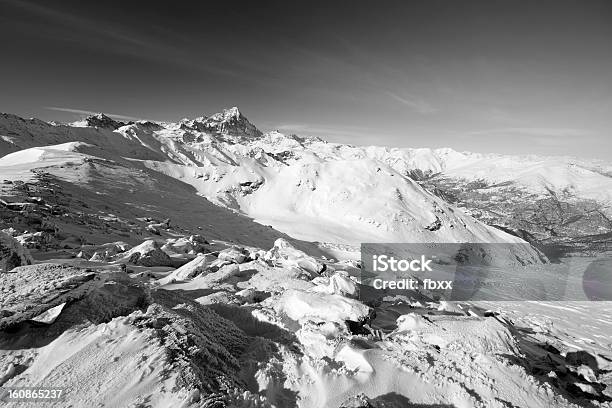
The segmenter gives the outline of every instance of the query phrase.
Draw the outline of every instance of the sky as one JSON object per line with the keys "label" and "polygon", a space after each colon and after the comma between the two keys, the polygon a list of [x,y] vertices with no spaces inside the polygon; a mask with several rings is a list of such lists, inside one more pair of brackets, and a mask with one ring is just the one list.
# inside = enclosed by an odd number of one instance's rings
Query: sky
{"label": "sky", "polygon": [[402,147],[450,147],[461,151],[582,156],[609,160],[612,149],[612,1],[429,0],[417,1],[210,1],[60,1],[0,0],[0,111],[47,120],[71,121],[93,112],[104,112],[120,119],[144,119],[168,121],[211,114],[235,105],[260,129],[316,136],[335,142]]}

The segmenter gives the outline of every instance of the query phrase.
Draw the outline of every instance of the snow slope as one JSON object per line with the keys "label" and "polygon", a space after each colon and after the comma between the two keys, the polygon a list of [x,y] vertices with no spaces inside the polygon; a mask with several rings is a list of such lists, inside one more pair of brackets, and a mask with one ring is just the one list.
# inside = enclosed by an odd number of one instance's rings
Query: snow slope
{"label": "snow slope", "polygon": [[[12,330],[0,332],[0,382],[5,387],[55,386],[65,388],[66,401],[25,404],[6,401],[6,394],[0,391],[0,400],[8,406],[78,406],[291,407],[303,408],[444,406],[489,408],[610,406],[610,361],[610,308],[603,302],[576,302],[566,305],[538,302],[461,304],[425,303],[409,299],[374,307],[358,301],[352,288],[358,285],[341,263],[327,262],[326,274],[312,279],[312,258],[281,239],[259,257],[225,265],[215,271],[205,267],[173,284],[164,279],[147,281],[118,269],[118,265],[101,263],[86,269],[51,263],[20,267],[0,277],[2,315],[0,325]],[[37,316],[54,313],[54,320],[38,324]],[[64,305],[58,313],[53,312],[58,305]]]}

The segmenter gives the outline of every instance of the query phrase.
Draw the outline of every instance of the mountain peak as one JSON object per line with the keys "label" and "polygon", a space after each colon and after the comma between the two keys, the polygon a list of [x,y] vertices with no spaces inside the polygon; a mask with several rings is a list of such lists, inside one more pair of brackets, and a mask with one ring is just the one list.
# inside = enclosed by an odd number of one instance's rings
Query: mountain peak
{"label": "mountain peak", "polygon": [[103,113],[99,113],[86,117],[83,121],[84,125],[94,127],[111,129],[114,130],[120,127],[125,125],[125,123],[115,120]]}
{"label": "mountain peak", "polygon": [[242,115],[239,109],[235,106],[228,109],[224,109],[223,112],[223,113],[225,117],[229,117],[240,118]]}
{"label": "mountain peak", "polygon": [[181,123],[189,127],[202,131],[213,132],[232,136],[247,137],[259,137],[263,133],[257,129],[240,111],[237,107],[233,107],[214,114],[209,117],[204,116],[191,120],[182,120]]}
{"label": "mountain peak", "polygon": [[234,106],[228,109],[223,109],[223,111],[218,113],[213,114],[209,119],[217,121],[225,121],[229,122],[236,121],[244,121],[248,122],[248,119],[242,114],[238,108]]}

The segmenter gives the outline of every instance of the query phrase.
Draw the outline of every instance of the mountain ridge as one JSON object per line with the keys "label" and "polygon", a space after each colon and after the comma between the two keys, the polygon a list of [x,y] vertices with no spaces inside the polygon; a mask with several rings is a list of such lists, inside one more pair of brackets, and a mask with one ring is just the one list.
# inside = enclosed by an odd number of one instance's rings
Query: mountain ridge
{"label": "mountain ridge", "polygon": [[[6,154],[25,149],[76,142],[84,142],[70,147],[76,154],[85,153],[126,164],[135,163],[191,185],[198,193],[214,203],[245,214],[299,238],[314,241],[354,243],[379,240],[393,242],[414,240],[478,240],[489,241],[504,236],[500,229],[491,229],[461,215],[461,211],[471,214],[469,206],[460,210],[447,204],[445,195],[435,194],[440,188],[427,183],[441,178],[468,185],[482,182],[503,196],[503,187],[510,185],[537,197],[554,194],[609,203],[612,179],[604,174],[608,169],[566,159],[458,152],[450,148],[393,148],[378,146],[358,146],[327,142],[319,138],[286,135],[275,131],[262,133],[235,107],[212,115],[173,123],[138,121],[114,128],[119,122],[114,121],[108,126],[96,126],[108,122],[106,114],[86,118],[87,127],[51,124],[38,120],[26,120],[13,115],[0,115],[0,164],[10,162]],[[511,229],[515,227],[510,220],[496,219],[488,223]]]}

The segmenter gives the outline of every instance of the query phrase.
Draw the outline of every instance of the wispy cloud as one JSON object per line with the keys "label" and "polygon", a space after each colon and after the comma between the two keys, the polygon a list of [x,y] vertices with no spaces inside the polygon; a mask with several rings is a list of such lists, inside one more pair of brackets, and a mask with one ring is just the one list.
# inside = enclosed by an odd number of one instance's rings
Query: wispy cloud
{"label": "wispy cloud", "polygon": [[385,94],[390,97],[399,102],[405,105],[415,112],[423,115],[427,115],[432,114],[439,110],[424,100],[423,99],[411,96],[401,96],[389,91],[386,91]]}
{"label": "wispy cloud", "polygon": [[500,128],[486,129],[467,132],[466,135],[476,136],[499,135],[517,135],[539,137],[573,137],[586,136],[591,134],[590,130],[575,128],[538,127],[508,127],[506,128]]}
{"label": "wispy cloud", "polygon": [[346,143],[367,144],[371,143],[373,137],[380,137],[393,138],[395,135],[385,134],[381,134],[379,130],[356,126],[349,125],[343,126],[334,126],[311,124],[289,123],[266,126],[269,130],[277,130],[283,133],[294,133],[301,136],[317,136],[326,140]]}
{"label": "wispy cloud", "polygon": [[[95,115],[101,112],[97,112],[88,110],[69,108],[59,107],[44,107],[44,109],[70,113],[81,115]],[[108,113],[105,112],[104,114],[112,118],[118,119],[129,120],[142,120],[144,119],[130,116]]]}
{"label": "wispy cloud", "polygon": [[208,60],[204,63],[200,60],[194,59],[191,48],[167,41],[168,34],[164,32],[161,38],[130,27],[120,26],[104,21],[100,21],[60,9],[23,0],[4,0],[5,2],[35,15],[41,16],[48,20],[50,29],[42,35],[52,35],[63,40],[81,44],[91,48],[152,62],[167,64],[216,75],[242,79],[246,74],[243,67],[237,67],[232,62],[224,61],[218,63]]}
{"label": "wispy cloud", "polygon": [[362,128],[358,128],[353,126],[340,127],[315,125],[297,124],[281,124],[273,127],[274,129],[285,132],[289,132],[301,134],[313,134],[323,136],[354,136],[370,132]]}
{"label": "wispy cloud", "polygon": [[[76,28],[76,30],[99,35],[107,40],[113,40],[106,44],[110,47],[115,46],[117,41],[130,44],[134,46],[150,49],[155,47],[155,45],[142,39],[124,32],[102,25],[97,22],[54,8],[49,7],[23,0],[4,0],[8,3],[14,6],[19,7],[32,13],[42,16],[52,21],[58,22],[65,26],[71,27],[74,33]],[[90,40],[90,38],[83,38],[82,41]]]}
{"label": "wispy cloud", "polygon": [[587,129],[554,127],[509,127],[505,128],[500,128],[484,129],[460,133],[456,133],[454,137],[467,138],[479,144],[489,143],[495,143],[508,144],[518,146],[529,146],[532,151],[534,147],[546,148],[549,152],[553,149],[557,149],[561,148],[566,149],[570,146],[575,145],[577,140],[587,140],[593,136],[593,132]]}

